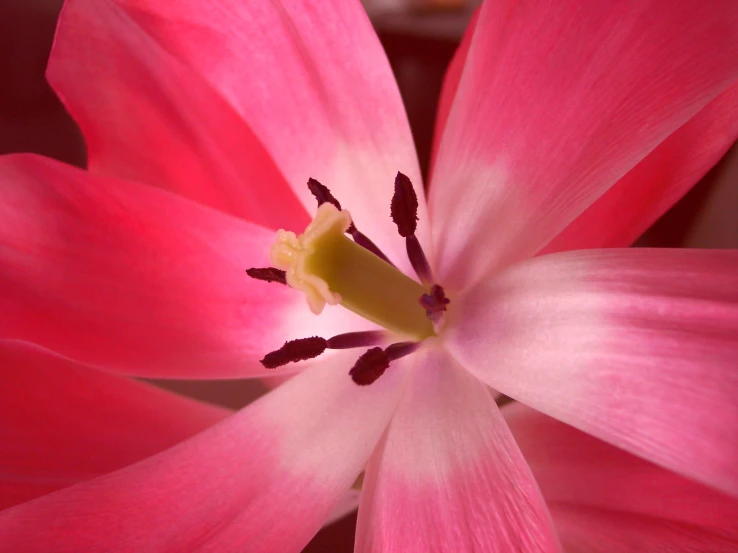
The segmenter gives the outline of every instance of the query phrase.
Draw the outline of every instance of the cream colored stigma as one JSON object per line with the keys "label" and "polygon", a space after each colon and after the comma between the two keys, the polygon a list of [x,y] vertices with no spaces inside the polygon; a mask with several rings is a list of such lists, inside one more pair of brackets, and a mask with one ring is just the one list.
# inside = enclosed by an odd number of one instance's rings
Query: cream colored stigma
{"label": "cream colored stigma", "polygon": [[326,234],[334,234],[343,235],[351,223],[350,214],[344,210],[340,211],[330,203],[324,203],[318,209],[315,217],[303,234],[298,237],[293,231],[278,230],[276,241],[271,248],[270,254],[272,263],[275,267],[286,272],[286,279],[289,286],[301,291],[305,294],[310,310],[315,314],[320,314],[326,305],[338,305],[341,301],[341,295],[331,291],[327,281],[308,270],[309,260],[314,253]]}
{"label": "cream colored stigma", "polygon": [[348,238],[345,233],[351,224],[351,218],[348,212],[339,210],[330,203],[325,202],[319,207],[316,216],[301,236],[282,230],[278,231],[276,241],[271,250],[271,260],[276,268],[285,271],[287,284],[304,293],[311,311],[316,314],[321,313],[325,306],[339,304],[359,315],[403,337],[419,341],[435,334],[432,324],[418,300],[427,290],[422,285],[376,255]]}

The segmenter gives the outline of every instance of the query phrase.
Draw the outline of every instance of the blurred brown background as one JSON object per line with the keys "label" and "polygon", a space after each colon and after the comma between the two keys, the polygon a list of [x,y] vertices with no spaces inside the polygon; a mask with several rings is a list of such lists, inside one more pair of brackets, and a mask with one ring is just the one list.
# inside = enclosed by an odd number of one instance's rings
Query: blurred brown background
{"label": "blurred brown background", "polygon": [[[84,144],[80,133],[43,78],[61,0],[0,0],[0,154],[14,152],[36,152],[79,166],[85,165]],[[402,93],[423,169],[427,171],[436,108],[444,71],[453,54],[477,1],[451,0],[364,0],[388,55]],[[641,237],[637,246],[729,248],[738,248],[738,147],[734,146],[725,158],[678,204]],[[189,395],[235,408],[243,406],[265,390],[261,384],[249,382],[169,382],[167,387]],[[349,552],[353,550],[354,514],[321,531],[304,551],[309,552]]]}

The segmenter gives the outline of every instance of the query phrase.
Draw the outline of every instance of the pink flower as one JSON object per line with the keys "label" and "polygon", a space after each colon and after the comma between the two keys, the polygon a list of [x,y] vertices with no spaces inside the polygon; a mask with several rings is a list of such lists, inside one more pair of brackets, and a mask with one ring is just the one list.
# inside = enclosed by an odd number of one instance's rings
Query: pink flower
{"label": "pink flower", "polygon": [[[557,551],[628,551],[735,547],[738,486],[738,377],[738,252],[613,249],[627,246],[717,161],[738,135],[738,10],[733,1],[485,3],[449,71],[441,104],[432,176],[425,199],[405,114],[381,48],[359,4],[345,0],[254,3],[129,0],[70,0],[66,5],[47,75],[80,125],[90,148],[88,172],[35,156],[17,155],[0,159],[4,196],[0,209],[0,328],[8,392],[1,409],[7,462],[0,527],[0,551],[298,551],[321,526],[365,467],[356,551]],[[426,341],[368,386],[357,386],[347,374],[361,352],[345,350],[292,366],[300,373],[257,402],[201,433],[227,413],[108,374],[186,378],[238,378],[274,375],[257,361],[289,339],[371,329],[374,325],[336,306],[315,317],[295,289],[246,279],[245,268],[267,266],[276,228],[303,232],[315,204],[304,183],[312,176],[330,187],[361,229],[405,272],[412,275],[401,238],[387,215],[396,171],[407,173],[420,195],[418,235],[451,302],[438,337]],[[487,386],[650,462],[621,451],[521,405],[506,408],[510,431]],[[69,358],[109,372],[81,368]]]}

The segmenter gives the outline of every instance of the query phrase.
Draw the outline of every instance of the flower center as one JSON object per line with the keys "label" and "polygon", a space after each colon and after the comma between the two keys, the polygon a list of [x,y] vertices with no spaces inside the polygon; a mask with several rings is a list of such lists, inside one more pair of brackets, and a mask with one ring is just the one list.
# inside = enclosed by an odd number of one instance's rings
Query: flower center
{"label": "flower center", "polygon": [[404,340],[367,350],[349,372],[356,383],[362,385],[371,384],[387,369],[392,361],[415,351],[422,341],[435,335],[449,301],[440,286],[434,283],[431,269],[415,235],[418,202],[410,181],[404,174],[398,173],[390,211],[400,234],[405,240],[410,261],[423,284],[402,273],[389,260],[352,222],[350,215],[323,185],[311,178],[308,185],[320,204],[315,217],[302,235],[280,229],[271,250],[272,268],[250,269],[246,272],[254,278],[286,284],[304,293],[311,311],[319,315],[326,305],[340,305],[379,325],[388,331],[354,332],[327,339],[316,337],[293,340],[261,360],[265,367],[274,368],[288,363],[317,357],[326,349],[343,349],[391,342],[392,335]]}
{"label": "flower center", "polygon": [[345,234],[352,221],[347,211],[340,211],[330,203],[325,203],[319,207],[314,220],[298,238],[294,233],[280,230],[271,251],[271,260],[275,267],[285,271],[287,284],[305,293],[311,312],[320,314],[326,304],[333,305],[339,304],[359,315],[397,334],[412,340],[422,340],[435,334],[432,322],[426,315],[418,300],[427,292],[426,288],[377,256],[348,238]]}

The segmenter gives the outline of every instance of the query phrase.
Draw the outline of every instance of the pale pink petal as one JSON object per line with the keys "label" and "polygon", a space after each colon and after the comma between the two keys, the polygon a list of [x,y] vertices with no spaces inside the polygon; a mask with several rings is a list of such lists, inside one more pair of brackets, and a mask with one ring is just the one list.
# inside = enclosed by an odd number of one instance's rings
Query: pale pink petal
{"label": "pale pink petal", "polygon": [[439,280],[456,289],[479,280],[485,272],[535,254],[654,149],[733,83],[738,75],[738,5],[731,0],[703,1],[629,0],[602,4],[567,1],[522,3],[506,0],[484,3],[477,22],[464,69],[444,131],[430,189],[430,206]]}
{"label": "pale pink petal", "polygon": [[175,58],[150,37],[120,7],[110,0],[71,0],[64,6],[47,74],[49,80],[81,127],[86,139],[90,170],[97,173],[141,181],[171,190],[203,203],[268,227],[302,230],[308,222],[307,215],[269,155],[236,111],[192,69]]}
{"label": "pale pink petal", "polygon": [[[738,86],[734,85],[714,100],[666,139],[548,244],[540,254],[575,249],[628,246],[679,199],[684,193],[716,163],[738,136],[738,107]],[[445,125],[465,64],[478,13],[476,12],[447,71],[439,103],[433,155],[435,159]]]}
{"label": "pale pink petal", "polygon": [[207,428],[227,416],[230,411],[170,393],[149,385],[80,366],[36,347],[18,342],[0,341],[0,488],[0,509],[28,500],[63,487],[107,473],[157,453]]}
{"label": "pale pink petal", "polygon": [[544,256],[516,265],[457,298],[445,339],[450,352],[469,370],[497,390],[565,422],[645,458],[734,495],[738,495],[738,371],[738,252],[725,250],[642,250],[583,251]]}
{"label": "pale pink petal", "polygon": [[0,212],[0,335],[34,342],[81,362],[128,374],[182,378],[213,378],[273,375],[257,361],[288,339],[364,325],[359,318],[338,307],[317,318],[308,311],[303,295],[288,287],[256,281],[245,275],[246,268],[268,266],[272,232],[153,187],[98,176],[37,156],[16,155],[0,158],[0,176],[3,193]]}
{"label": "pale pink petal", "polygon": [[726,528],[717,528],[706,526],[692,526],[614,511],[559,505],[551,509],[558,530],[567,553],[730,553],[738,550],[738,538],[734,525]]}
{"label": "pale pink petal", "polygon": [[[397,86],[383,50],[358,0],[290,1],[254,2],[171,0],[163,3],[150,0],[118,0],[133,19],[168,51],[206,79],[232,105],[259,138],[305,206],[312,211],[316,202],[304,185],[311,176],[329,187],[355,220],[386,253],[392,252],[394,261],[407,265],[404,247],[388,214],[396,171],[406,172],[422,195],[422,183],[412,138]],[[427,216],[421,200],[420,235],[426,234]]]}
{"label": "pale pink petal", "polygon": [[519,446],[531,468],[548,503],[567,552],[580,551],[610,553],[655,551],[675,551],[686,552],[724,551],[738,549],[738,501],[698,483],[682,477],[614,447],[518,403],[505,406],[502,411]]}
{"label": "pale pink petal", "polygon": [[666,139],[546,246],[539,254],[576,249],[628,246],[690,189],[709,169],[717,163],[738,137],[738,85],[734,85],[701,110],[698,114]]}
{"label": "pale pink petal", "polygon": [[356,386],[348,375],[353,355],[340,355],[332,362],[312,367],[227,420],[161,454],[111,474],[0,512],[0,551],[136,552],[140,553],[172,551],[233,553],[247,551],[251,553],[298,552],[318,530],[362,469],[381,436],[398,401],[406,375],[400,362],[369,388]]}
{"label": "pale pink petal", "polygon": [[[501,410],[548,503],[553,507],[566,505],[623,512],[649,518],[667,520],[686,525],[728,529],[735,526],[738,515],[738,500],[692,480],[683,477],[615,447],[519,403],[512,403]],[[738,527],[734,527],[735,537],[738,537]]]}
{"label": "pale pink petal", "polygon": [[351,487],[342,497],[334,508],[333,510],[323,525],[326,526],[335,522],[356,511],[359,505],[361,495],[361,491]]}
{"label": "pale pink petal", "polygon": [[432,169],[435,164],[441,140],[458,87],[467,59],[469,49],[479,13],[479,7],[474,13],[455,53],[446,71],[438,103],[433,140],[431,160],[431,183],[432,181]]}
{"label": "pale pink petal", "polygon": [[359,513],[355,551],[359,553],[424,551],[452,551],[456,553],[504,551],[546,552],[559,550],[548,512],[538,488],[491,395],[485,386],[463,370],[444,352],[436,350],[420,354],[410,382],[383,440],[367,466]]}

